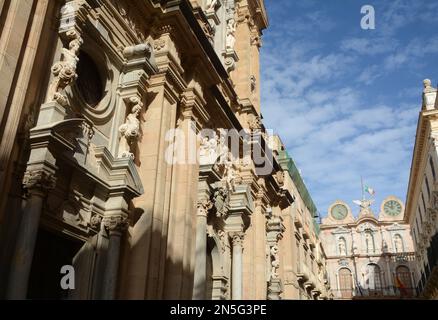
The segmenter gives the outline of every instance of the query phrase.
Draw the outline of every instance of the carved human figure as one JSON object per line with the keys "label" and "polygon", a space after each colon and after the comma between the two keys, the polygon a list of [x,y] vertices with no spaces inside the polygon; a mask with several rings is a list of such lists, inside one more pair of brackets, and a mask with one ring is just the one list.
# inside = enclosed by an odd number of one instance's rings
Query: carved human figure
{"label": "carved human figure", "polygon": [[225,163],[228,157],[229,151],[229,149],[227,145],[226,140],[224,135],[221,135],[219,139],[218,148],[218,153],[219,163]]}
{"label": "carved human figure", "polygon": [[124,124],[120,126],[119,131],[121,135],[120,143],[119,148],[119,157],[124,158],[129,158],[134,159],[134,155],[132,151],[133,145],[140,135],[140,122],[138,118],[142,109],[143,104],[138,97],[133,97],[128,100],[133,106],[131,111],[128,115]]}
{"label": "carved human figure", "polygon": [[341,256],[345,256],[346,254],[346,245],[344,237],[343,239],[342,237],[339,241],[338,248],[339,246],[339,253]]}
{"label": "carved human figure", "polygon": [[271,267],[272,265],[271,274],[271,278],[274,279],[278,279],[279,275],[278,274],[278,269],[280,265],[279,258],[278,250],[278,246],[277,245],[273,245],[275,246],[272,246],[270,251],[271,259]]}
{"label": "carved human figure", "polygon": [[218,4],[218,0],[207,0],[206,3],[205,11],[208,13],[212,12],[216,12],[215,11]]}
{"label": "carved human figure", "polygon": [[366,232],[365,235],[365,239],[366,249],[367,253],[373,253],[374,251],[374,246],[373,237],[370,232]]}
{"label": "carved human figure", "polygon": [[77,79],[77,75],[76,71],[79,60],[78,55],[83,41],[76,31],[74,30],[67,32],[66,36],[70,40],[68,48],[61,48],[61,60],[57,62],[52,66],[51,70],[54,76],[54,78],[50,84],[47,98],[47,102],[55,101],[64,106],[67,104],[67,99],[62,92],[67,86],[72,84]]}
{"label": "carved human figure", "polygon": [[199,155],[200,165],[214,164],[216,161],[218,157],[218,139],[216,135],[210,138],[208,137],[203,137],[201,138],[201,142]]}
{"label": "carved human figure", "polygon": [[236,27],[236,23],[234,19],[229,19],[227,24],[226,41],[226,49],[228,50],[232,50],[234,49],[236,38],[235,40]]}
{"label": "carved human figure", "polygon": [[224,174],[225,182],[227,190],[232,191],[234,190],[235,186],[235,179],[237,178],[237,174],[233,164],[233,157],[229,152],[229,157],[225,162],[225,167]]}
{"label": "carved human figure", "polygon": [[398,234],[394,236],[394,242],[395,252],[398,253],[403,252],[403,244],[401,236]]}

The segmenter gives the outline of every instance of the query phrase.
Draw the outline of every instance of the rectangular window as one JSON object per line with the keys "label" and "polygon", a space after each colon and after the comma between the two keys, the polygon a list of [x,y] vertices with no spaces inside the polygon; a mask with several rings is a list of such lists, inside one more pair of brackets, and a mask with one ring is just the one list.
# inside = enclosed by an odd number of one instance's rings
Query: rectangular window
{"label": "rectangular window", "polygon": [[[422,212],[420,205],[418,208],[419,210],[419,215],[421,223],[422,225],[423,221]],[[418,224],[418,221],[417,222]]]}
{"label": "rectangular window", "polygon": [[434,164],[432,156],[429,158],[429,162],[431,169],[434,181],[435,183],[436,179],[436,174],[434,166]]}
{"label": "rectangular window", "polygon": [[[416,225],[418,232],[420,232],[419,223],[418,225],[418,220],[416,217],[415,222],[416,220]],[[421,214],[420,212],[420,216],[421,218]]]}

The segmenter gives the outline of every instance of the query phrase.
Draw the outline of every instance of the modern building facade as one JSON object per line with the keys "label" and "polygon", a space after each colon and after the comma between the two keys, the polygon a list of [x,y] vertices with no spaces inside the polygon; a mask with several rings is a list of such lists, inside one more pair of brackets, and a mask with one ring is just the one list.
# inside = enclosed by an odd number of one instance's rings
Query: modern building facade
{"label": "modern building facade", "polygon": [[[109,0],[0,0],[0,227],[0,297],[11,299],[40,298],[67,299],[271,299],[326,298],[330,296],[325,279],[325,258],[314,219],[316,211],[309,194],[279,139],[269,135],[263,124],[260,108],[260,86],[259,55],[262,31],[269,25],[263,0],[180,0],[174,1],[140,0],[121,1]],[[75,274],[74,289],[59,286],[66,266],[72,266]]]}
{"label": "modern building facade", "polygon": [[404,206],[401,200],[393,196],[386,198],[382,203],[377,218],[371,210],[372,200],[354,201],[360,205],[359,216],[355,218],[349,205],[342,201],[335,201],[328,210],[328,215],[323,221],[321,228],[321,239],[327,255],[327,268],[331,289],[335,299],[373,299],[396,298],[412,298],[416,296],[415,285],[417,278],[414,249],[409,226],[404,219]]}
{"label": "modern building facade", "polygon": [[421,110],[419,116],[416,136],[407,195],[406,208],[406,221],[410,224],[417,256],[417,280],[416,285],[421,298],[438,299],[438,199],[437,179],[438,167],[438,110],[437,89],[432,86],[430,80],[426,79],[424,82],[423,101]]}

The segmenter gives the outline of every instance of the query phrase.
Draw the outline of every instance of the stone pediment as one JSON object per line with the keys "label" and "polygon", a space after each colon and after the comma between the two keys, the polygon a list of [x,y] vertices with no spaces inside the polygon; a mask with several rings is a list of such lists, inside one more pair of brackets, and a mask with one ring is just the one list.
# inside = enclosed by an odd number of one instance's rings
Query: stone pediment
{"label": "stone pediment", "polygon": [[[143,187],[134,162],[128,158],[115,158],[105,146],[94,147],[90,147],[90,142],[93,138],[94,132],[90,124],[84,119],[79,118],[77,119],[70,119],[36,127],[32,129],[30,135],[31,145],[40,146],[49,150],[54,158],[65,161],[71,165],[72,169],[82,171],[86,176],[102,186],[110,192],[117,191],[128,191],[132,196],[137,197],[143,193]],[[35,162],[43,161],[34,156],[32,160]]]}
{"label": "stone pediment", "polygon": [[337,227],[334,231],[333,229],[332,234],[347,234],[351,232],[346,228],[344,226],[341,226]]}
{"label": "stone pediment", "polygon": [[358,225],[357,230],[360,232],[364,232],[366,230],[370,230],[377,233],[378,229],[373,223],[367,222],[363,222]]}

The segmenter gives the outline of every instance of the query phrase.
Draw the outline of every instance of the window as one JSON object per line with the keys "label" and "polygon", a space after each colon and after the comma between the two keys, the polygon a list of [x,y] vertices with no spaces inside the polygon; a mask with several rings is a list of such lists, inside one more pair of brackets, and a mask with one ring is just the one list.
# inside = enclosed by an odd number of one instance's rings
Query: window
{"label": "window", "polygon": [[378,294],[382,289],[381,273],[380,268],[377,264],[369,264],[367,267],[367,271],[366,284],[368,288],[370,295]]}
{"label": "window", "polygon": [[340,237],[338,241],[338,254],[342,256],[346,256],[347,254],[346,247],[346,241],[344,237]]}
{"label": "window", "polygon": [[396,285],[399,291],[401,296],[413,297],[413,288],[411,280],[411,275],[408,267],[404,266],[398,266],[396,270]]}
{"label": "window", "polygon": [[365,244],[366,252],[369,254],[371,254],[375,252],[375,249],[374,238],[371,230],[367,230],[366,232],[365,230]]}
{"label": "window", "polygon": [[431,168],[432,174],[434,181],[436,181],[436,174],[434,166],[434,164],[432,156],[429,159],[429,163]]}
{"label": "window", "polygon": [[91,107],[95,107],[102,99],[104,95],[104,83],[101,76],[98,68],[96,64],[90,56],[86,52],[81,51],[79,55],[79,61],[77,67],[78,79],[77,77],[76,85],[78,89],[80,94],[85,102]]}
{"label": "window", "polygon": [[353,294],[353,288],[352,275],[351,271],[347,268],[341,268],[338,273],[339,279],[339,284],[340,294],[342,298],[347,299],[351,299]]}
{"label": "window", "polygon": [[404,247],[403,240],[400,234],[396,234],[394,237],[394,249],[396,253],[404,252]]}

